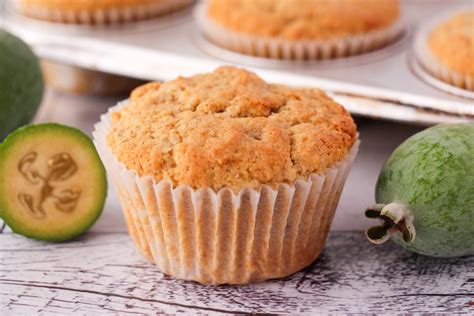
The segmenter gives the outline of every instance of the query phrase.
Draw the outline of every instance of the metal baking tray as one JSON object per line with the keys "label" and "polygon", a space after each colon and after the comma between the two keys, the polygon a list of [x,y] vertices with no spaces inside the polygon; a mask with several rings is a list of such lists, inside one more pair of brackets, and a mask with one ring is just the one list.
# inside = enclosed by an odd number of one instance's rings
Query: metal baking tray
{"label": "metal baking tray", "polygon": [[96,26],[64,25],[35,20],[22,16],[15,12],[12,6],[4,3],[1,20],[3,26],[26,40],[42,58],[95,70],[147,80],[166,80],[212,70],[220,65],[233,64],[255,71],[267,81],[295,86],[315,87],[325,90],[354,114],[365,116],[430,125],[438,123],[474,120],[474,93],[449,86],[429,76],[417,63],[413,54],[413,43],[417,29],[430,22],[435,16],[462,8],[474,6],[472,0],[405,0],[403,4],[406,29],[404,33],[396,42],[376,51],[356,56],[322,61],[285,61],[260,58],[240,54],[219,47],[207,41],[200,32],[193,17],[193,12],[204,4],[198,1],[195,5],[184,10],[154,19],[124,24]]}

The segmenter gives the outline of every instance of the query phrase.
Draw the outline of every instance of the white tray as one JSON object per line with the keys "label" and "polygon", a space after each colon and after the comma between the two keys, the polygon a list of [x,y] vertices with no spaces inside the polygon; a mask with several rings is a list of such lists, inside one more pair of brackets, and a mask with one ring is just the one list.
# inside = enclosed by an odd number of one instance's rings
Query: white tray
{"label": "white tray", "polygon": [[181,75],[188,76],[196,73],[210,71],[220,65],[233,64],[251,69],[268,81],[297,86],[317,87],[326,90],[352,113],[365,116],[430,125],[438,123],[474,120],[474,93],[455,88],[440,82],[426,74],[418,65],[412,53],[413,39],[418,27],[425,25],[436,15],[472,5],[471,0],[454,0],[450,1],[434,0],[429,1],[415,0],[405,0],[404,5],[406,31],[398,41],[380,50],[357,56],[333,60],[299,62],[274,60],[241,55],[218,47],[207,41],[199,32],[193,18],[193,7],[156,19],[120,25],[104,26],[89,26],[63,25],[34,20],[19,15],[8,5],[2,11],[3,26],[22,37],[33,46],[36,52],[43,58],[96,70],[148,80],[169,80]]}

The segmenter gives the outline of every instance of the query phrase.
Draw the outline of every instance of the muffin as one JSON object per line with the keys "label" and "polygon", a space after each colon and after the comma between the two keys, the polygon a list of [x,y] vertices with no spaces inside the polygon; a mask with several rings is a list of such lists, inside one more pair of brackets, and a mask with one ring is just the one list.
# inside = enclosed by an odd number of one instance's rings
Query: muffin
{"label": "muffin", "polygon": [[421,32],[417,38],[417,43],[416,47],[418,59],[424,67],[430,74],[447,83],[461,88],[474,91],[474,10],[467,10],[456,14],[438,24],[433,28]]}
{"label": "muffin", "polygon": [[209,40],[222,47],[241,53],[263,57],[286,59],[319,59],[348,56],[370,51],[380,47],[396,39],[401,33],[403,29],[399,0],[210,0],[197,8],[196,15],[200,27],[204,34]]}
{"label": "muffin", "polygon": [[253,73],[233,67],[222,67],[213,72],[163,83],[151,83],[134,90],[129,100],[111,109],[96,126],[94,134],[95,143],[117,189],[131,236],[142,253],[165,273],[178,278],[209,284],[242,284],[287,276],[307,266],[316,259],[323,247],[345,179],[358,148],[356,125],[344,108],[316,89],[297,89],[266,83]]}
{"label": "muffin", "polygon": [[95,24],[99,24],[123,22],[145,19],[169,12],[182,7],[192,2],[192,0],[82,0],[78,1],[68,0],[13,0],[20,13],[33,18],[55,22],[66,23]]}

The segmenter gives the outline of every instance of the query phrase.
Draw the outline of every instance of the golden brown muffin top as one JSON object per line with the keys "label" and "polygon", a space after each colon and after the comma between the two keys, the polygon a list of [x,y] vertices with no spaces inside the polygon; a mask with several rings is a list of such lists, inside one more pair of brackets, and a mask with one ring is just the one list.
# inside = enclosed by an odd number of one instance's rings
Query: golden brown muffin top
{"label": "golden brown muffin top", "polygon": [[147,5],[161,0],[16,0],[23,6],[36,6],[41,7],[52,8],[62,10],[89,10],[104,9],[121,7],[125,7],[137,5]]}
{"label": "golden brown muffin top", "polygon": [[349,113],[318,89],[297,89],[267,83],[251,72],[232,67],[222,67],[211,73],[198,75],[188,78],[181,78],[161,84],[153,83],[137,88],[132,94],[126,107],[113,115],[112,126],[107,138],[108,145],[117,158],[129,169],[135,170],[140,176],[151,175],[157,181],[168,178],[174,185],[185,184],[197,188],[211,187],[216,190],[226,186],[236,191],[242,188],[258,188],[262,183],[274,187],[281,183],[291,183],[312,173],[320,173],[345,157],[356,139],[356,127]]}
{"label": "golden brown muffin top", "polygon": [[233,31],[259,36],[280,38],[290,40],[316,39],[322,40],[360,34],[386,28],[394,23],[400,17],[400,9],[398,0],[209,0],[208,9],[208,16],[215,22]]}
{"label": "golden brown muffin top", "polygon": [[449,69],[468,76],[474,77],[474,10],[470,10],[456,15],[438,25],[431,33],[428,40],[429,47],[433,55],[443,64]]}

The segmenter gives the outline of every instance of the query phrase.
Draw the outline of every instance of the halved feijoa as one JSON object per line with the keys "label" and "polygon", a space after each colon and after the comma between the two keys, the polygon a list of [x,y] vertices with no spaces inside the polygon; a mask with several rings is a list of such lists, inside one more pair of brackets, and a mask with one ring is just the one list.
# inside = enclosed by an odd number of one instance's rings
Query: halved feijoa
{"label": "halved feijoa", "polygon": [[10,134],[0,146],[0,216],[14,232],[35,239],[51,241],[63,241],[71,239],[81,234],[91,227],[101,214],[107,191],[106,173],[102,163],[90,138],[78,129],[56,124],[40,124],[23,127]]}

